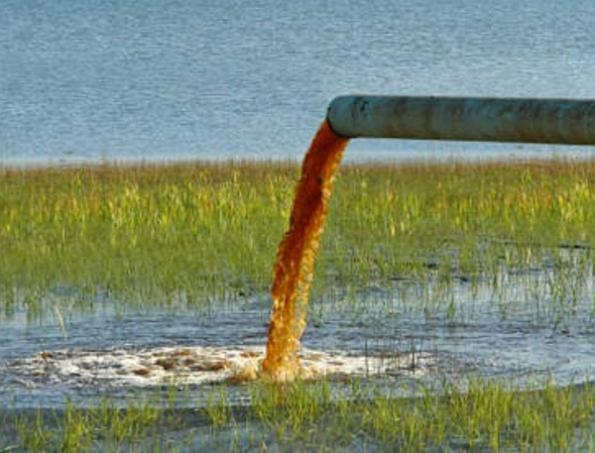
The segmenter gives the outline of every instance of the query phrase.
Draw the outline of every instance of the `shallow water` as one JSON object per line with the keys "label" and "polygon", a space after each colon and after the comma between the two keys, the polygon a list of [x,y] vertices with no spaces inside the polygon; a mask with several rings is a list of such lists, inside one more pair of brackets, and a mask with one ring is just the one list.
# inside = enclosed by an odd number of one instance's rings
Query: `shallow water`
{"label": "shallow water", "polygon": [[[351,0],[282,2],[272,0],[200,2],[169,0],[143,0],[132,3],[96,0],[74,4],[69,1],[4,0],[0,17],[0,165],[137,159],[152,160],[200,158],[301,158],[331,99],[339,94],[366,93],[427,95],[512,96],[595,98],[592,76],[595,68],[595,3],[589,0],[556,1],[544,0],[478,2],[474,0],[355,1]],[[588,152],[586,148],[401,141],[356,141],[351,145],[346,159],[505,156],[551,155],[552,151],[580,155]]]}
{"label": "shallow water", "polygon": [[[502,379],[523,385],[543,382],[551,377],[557,385],[571,385],[595,379],[595,278],[589,267],[580,275],[567,270],[573,277],[567,292],[561,291],[555,269],[547,267],[522,271],[502,270],[495,280],[472,283],[464,278],[445,284],[437,280],[424,283],[402,280],[396,281],[391,289],[363,288],[359,295],[334,294],[332,298],[315,300],[311,308],[309,325],[303,338],[302,359],[310,377],[325,376],[331,380],[339,396],[346,378],[358,377],[396,396],[414,395],[423,387],[433,387],[445,379],[460,383],[470,376]],[[240,403],[247,397],[245,386],[230,381],[248,362],[255,370],[262,355],[270,309],[268,297],[263,296],[219,312],[201,313],[147,308],[118,313],[113,302],[105,299],[86,314],[62,308],[61,317],[49,310],[47,316],[33,322],[20,310],[9,318],[3,317],[0,332],[0,405],[11,407],[62,407],[66,398],[82,406],[93,406],[102,395],[120,396],[123,405],[127,399],[165,394],[171,384],[187,388],[189,406],[204,402],[206,391],[213,383],[228,383],[231,402]]]}

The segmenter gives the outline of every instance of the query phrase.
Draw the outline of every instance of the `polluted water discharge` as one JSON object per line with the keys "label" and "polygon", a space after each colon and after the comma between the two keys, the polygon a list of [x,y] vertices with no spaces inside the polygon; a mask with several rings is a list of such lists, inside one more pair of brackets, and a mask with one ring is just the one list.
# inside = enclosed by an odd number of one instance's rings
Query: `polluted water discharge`
{"label": "polluted water discharge", "polygon": [[[325,220],[332,182],[348,140],[337,136],[325,120],[321,126],[304,158],[301,177],[297,187],[288,229],[280,245],[274,267],[274,278],[271,290],[273,307],[268,328],[268,340],[266,348],[228,343],[221,345],[215,339],[231,332],[218,332],[205,339],[206,346],[193,345],[156,347],[143,344],[89,348],[93,341],[86,341],[77,348],[47,348],[27,357],[12,357],[2,375],[2,381],[10,387],[21,386],[33,391],[54,386],[61,386],[73,389],[144,387],[179,384],[192,386],[219,383],[235,384],[262,378],[271,381],[290,381],[296,378],[315,379],[323,376],[344,378],[348,376],[405,375],[412,377],[426,375],[435,365],[433,355],[419,351],[374,355],[364,351],[352,351],[335,348],[307,349],[300,348],[300,339],[306,326],[308,295],[312,278],[314,263]],[[180,327],[175,333],[179,336],[183,333]]]}
{"label": "polluted water discharge", "polygon": [[262,370],[265,376],[275,381],[283,381],[292,380],[300,374],[299,348],[301,336],[306,326],[308,296],[312,278],[314,263],[327,211],[327,205],[331,195],[331,185],[348,140],[337,136],[331,129],[327,121],[324,121],[313,140],[303,162],[302,173],[296,192],[290,218],[290,225],[280,245],[274,269],[274,280],[271,291],[273,302],[273,309],[269,328],[266,356],[262,364]]}
{"label": "polluted water discharge", "polygon": [[[594,380],[595,332],[595,272],[590,264],[586,269],[579,264],[591,260],[591,250],[568,249],[564,270],[572,287],[563,292],[555,284],[560,269],[546,260],[534,269],[518,270],[504,268],[472,284],[465,279],[455,279],[445,287],[438,277],[420,281],[396,278],[388,289],[375,289],[372,283],[358,291],[354,301],[335,288],[336,299],[319,305],[318,322],[305,332],[313,268],[330,200],[332,184],[348,140],[336,135],[325,120],[315,136],[302,164],[302,173],[296,189],[288,229],[280,244],[273,270],[272,310],[261,293],[229,311],[217,310],[207,314],[132,309],[118,316],[120,302],[100,294],[88,301],[97,308],[81,316],[67,312],[63,318],[55,307],[68,307],[68,294],[57,290],[46,312],[54,314],[54,321],[30,322],[25,308],[19,309],[5,319],[0,312],[0,404],[9,407],[61,407],[66,400],[92,406],[103,393],[122,398],[170,385],[190,387],[190,406],[203,400],[205,384],[237,384],[258,379],[279,382],[327,377],[338,392],[350,377],[372,379],[394,396],[409,396],[441,382],[462,382],[466,376],[496,378],[529,384],[551,378],[560,386]],[[237,402],[246,400],[246,386],[229,386]],[[262,346],[265,333],[269,333],[266,347]],[[308,349],[300,346],[302,334]]]}

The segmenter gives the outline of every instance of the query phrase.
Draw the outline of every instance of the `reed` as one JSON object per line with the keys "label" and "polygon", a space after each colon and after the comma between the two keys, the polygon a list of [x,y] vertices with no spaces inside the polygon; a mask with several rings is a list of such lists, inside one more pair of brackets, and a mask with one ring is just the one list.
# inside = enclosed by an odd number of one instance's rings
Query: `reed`
{"label": "reed", "polygon": [[[0,303],[7,314],[20,305],[43,312],[47,298],[67,298],[69,305],[89,306],[89,301],[106,298],[120,302],[124,307],[135,304],[167,306],[207,307],[267,296],[277,246],[287,224],[292,197],[299,170],[297,164],[270,162],[228,162],[166,165],[108,166],[56,169],[1,170],[0,175]],[[340,169],[313,280],[313,298],[332,297],[336,289],[356,291],[372,284],[390,288],[395,279],[412,278],[422,284],[437,279],[447,282],[460,277],[473,281],[493,279],[500,270],[554,267],[560,292],[572,292],[564,275],[572,250],[581,252],[580,270],[591,273],[595,225],[595,161],[575,162],[559,161],[516,163],[381,165],[350,165]]]}

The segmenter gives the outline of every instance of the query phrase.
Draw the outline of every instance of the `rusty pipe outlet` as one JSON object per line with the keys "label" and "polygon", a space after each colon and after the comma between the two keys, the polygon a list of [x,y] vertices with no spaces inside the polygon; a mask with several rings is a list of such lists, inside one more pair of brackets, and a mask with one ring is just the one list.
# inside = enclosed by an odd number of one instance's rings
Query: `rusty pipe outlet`
{"label": "rusty pipe outlet", "polygon": [[522,142],[595,145],[595,100],[545,99],[429,97],[382,96],[342,96],[334,99],[328,107],[327,120],[334,133],[347,138],[362,137],[441,140]]}

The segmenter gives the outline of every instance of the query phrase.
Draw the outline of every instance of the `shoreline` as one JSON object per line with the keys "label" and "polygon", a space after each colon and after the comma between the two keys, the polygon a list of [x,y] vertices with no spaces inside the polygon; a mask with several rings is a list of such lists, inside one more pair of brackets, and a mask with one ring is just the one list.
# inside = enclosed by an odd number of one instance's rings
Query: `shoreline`
{"label": "shoreline", "polygon": [[[200,167],[210,168],[231,167],[256,167],[267,166],[280,167],[301,165],[303,156],[293,158],[288,156],[284,158],[245,158],[237,157],[215,158],[161,159],[86,160],[30,161],[17,160],[8,162],[0,160],[0,173],[37,171],[100,169],[136,169],[159,168]],[[553,153],[548,155],[532,154],[527,156],[513,155],[503,155],[447,156],[398,158],[392,159],[386,157],[362,159],[354,158],[346,155],[339,169],[344,168],[411,167],[441,167],[453,165],[460,167],[488,166],[493,165],[544,164],[589,164],[595,162],[595,154],[582,155]]]}

